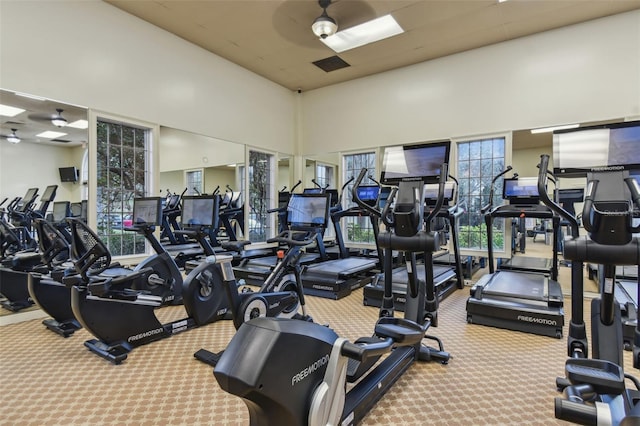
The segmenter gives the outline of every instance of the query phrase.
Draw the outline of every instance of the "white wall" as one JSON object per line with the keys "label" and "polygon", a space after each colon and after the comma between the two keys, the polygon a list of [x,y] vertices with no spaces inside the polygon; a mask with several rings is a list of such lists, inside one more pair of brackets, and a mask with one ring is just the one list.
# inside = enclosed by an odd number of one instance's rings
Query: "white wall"
{"label": "white wall", "polygon": [[160,172],[219,166],[223,165],[244,163],[245,149],[244,145],[170,128],[162,127],[160,131],[159,146],[160,154]]}
{"label": "white wall", "polygon": [[[39,188],[39,194],[43,193],[46,186],[57,184],[58,187],[55,200],[60,201],[80,202],[82,183],[61,183],[59,175],[59,167],[67,167],[74,166],[80,170],[82,159],[78,154],[82,148],[64,148],[48,145],[23,142],[17,145],[6,143],[0,143],[0,200],[8,196],[10,200],[17,196],[23,196],[28,188],[35,187]],[[40,202],[36,201],[36,207]]]}
{"label": "white wall", "polygon": [[294,93],[101,1],[96,0],[74,1],[2,1],[0,8],[0,87],[43,96],[65,102],[214,137],[290,153],[294,153]]}
{"label": "white wall", "polygon": [[580,122],[636,116],[640,113],[640,10],[626,13],[486,47],[344,83],[303,93],[301,103],[301,150],[307,155],[323,152],[337,151],[531,128],[564,123]]}

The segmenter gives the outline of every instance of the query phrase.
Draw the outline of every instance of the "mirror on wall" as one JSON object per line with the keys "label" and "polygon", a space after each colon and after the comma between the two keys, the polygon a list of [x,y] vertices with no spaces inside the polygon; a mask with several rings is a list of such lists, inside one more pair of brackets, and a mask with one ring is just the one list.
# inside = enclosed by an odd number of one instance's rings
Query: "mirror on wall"
{"label": "mirror on wall", "polygon": [[[314,188],[318,185],[332,189],[339,189],[339,175],[340,153],[326,153],[328,154],[323,154],[306,157],[304,162],[305,166],[303,182],[303,188]],[[314,179],[316,183],[313,182]]]}
{"label": "mirror on wall", "polygon": [[227,235],[240,239],[245,237],[244,217],[241,208],[246,199],[243,192],[243,169],[245,154],[245,145],[182,130],[161,126],[159,140],[159,179],[158,186],[160,196],[165,197],[171,194],[178,194],[193,195],[218,193],[224,196],[223,203],[231,199],[234,213],[231,217],[232,209],[228,210],[229,215],[228,221],[222,220],[224,231]]}
{"label": "mirror on wall", "polygon": [[[88,136],[87,108],[4,89],[0,89],[0,201],[7,197],[11,199],[24,196],[28,188],[38,188],[41,196],[47,186],[58,185],[54,201],[69,201],[77,206],[88,197],[87,178],[88,174],[86,157]],[[74,209],[79,215],[83,212]],[[51,202],[49,210],[54,206]]]}

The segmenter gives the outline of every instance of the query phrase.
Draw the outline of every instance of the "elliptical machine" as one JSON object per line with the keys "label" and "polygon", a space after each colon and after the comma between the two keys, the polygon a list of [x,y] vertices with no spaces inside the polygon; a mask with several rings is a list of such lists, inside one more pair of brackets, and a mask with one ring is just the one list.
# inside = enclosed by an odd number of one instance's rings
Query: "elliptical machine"
{"label": "elliptical machine", "polygon": [[[615,298],[615,265],[638,265],[640,261],[640,239],[631,235],[640,231],[640,227],[632,227],[633,213],[632,203],[640,208],[640,185],[623,170],[593,170],[587,174],[587,188],[582,216],[583,224],[589,236],[579,237],[577,219],[551,200],[544,190],[547,177],[549,155],[541,155],[538,184],[541,201],[569,223],[571,228],[571,238],[564,241],[564,258],[571,261],[572,313],[568,341],[568,354],[571,358],[566,361],[565,368],[566,378],[557,378],[556,385],[565,395],[555,399],[555,414],[557,418],[581,424],[635,425],[640,424],[640,381],[625,373],[623,367],[623,351],[620,308]],[[586,328],[583,318],[583,262],[604,264],[604,273],[600,275],[600,297],[591,300],[591,323],[592,357],[589,358]],[[636,328],[634,341],[633,362],[635,368],[640,368],[640,329]],[[625,379],[630,379],[639,390],[626,389]]]}
{"label": "elliptical machine", "polygon": [[[436,360],[446,365],[450,355],[443,351],[442,344],[437,338],[424,335],[432,322],[425,310],[425,289],[434,282],[426,267],[423,280],[411,272],[404,318],[394,318],[391,274],[386,276],[383,306],[372,337],[364,337],[352,343],[336,334],[333,330],[319,324],[275,318],[258,318],[245,323],[237,332],[216,366],[214,374],[222,389],[243,398],[249,410],[252,425],[321,425],[352,424],[360,421],[373,406],[414,361]],[[400,181],[399,188],[393,189],[383,213],[388,230],[379,234],[378,241],[384,252],[385,266],[392,263],[392,250],[402,250],[410,252],[431,252],[440,245],[438,233],[424,231],[422,180]],[[445,163],[440,177],[439,196],[441,204],[447,172]],[[423,346],[422,341],[426,336],[438,342],[438,349]],[[363,168],[354,187],[360,184],[367,171]],[[390,353],[380,364],[372,368],[381,355]],[[391,218],[387,217],[393,198],[396,198]],[[347,392],[346,381],[358,383]],[[296,356],[290,357],[290,348],[295,348]],[[415,256],[411,256],[411,266],[415,267]]]}

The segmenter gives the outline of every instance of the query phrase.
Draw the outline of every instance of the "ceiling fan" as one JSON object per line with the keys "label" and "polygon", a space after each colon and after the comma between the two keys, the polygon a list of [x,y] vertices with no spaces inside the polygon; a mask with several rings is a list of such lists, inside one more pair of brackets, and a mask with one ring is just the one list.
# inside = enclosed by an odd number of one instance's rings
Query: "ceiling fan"
{"label": "ceiling fan", "polygon": [[43,122],[50,121],[54,126],[58,127],[62,127],[67,126],[68,122],[66,118],[64,118],[62,114],[64,110],[60,108],[56,108],[56,114],[31,114],[27,117],[32,120],[37,121]]}
{"label": "ceiling fan", "polygon": [[12,128],[10,133],[1,135],[2,138],[6,139],[6,141],[10,143],[15,144],[19,143],[22,140],[17,133],[18,129]]}
{"label": "ceiling fan", "polygon": [[315,1],[285,0],[276,10],[272,18],[273,26],[282,37],[294,44],[312,48],[324,48],[323,44],[318,42],[318,38],[322,38],[322,33],[316,35],[313,28],[326,25],[325,17],[333,21],[337,32],[337,23],[342,28],[348,28],[376,18],[376,12],[367,0],[321,0]]}

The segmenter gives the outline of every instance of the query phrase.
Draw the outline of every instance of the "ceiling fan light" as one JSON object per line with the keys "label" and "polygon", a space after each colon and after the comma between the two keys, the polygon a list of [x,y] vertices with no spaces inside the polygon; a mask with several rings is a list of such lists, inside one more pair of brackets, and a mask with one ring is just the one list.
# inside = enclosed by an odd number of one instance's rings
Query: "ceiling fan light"
{"label": "ceiling fan light", "polygon": [[7,141],[13,144],[16,144],[20,142],[22,140],[15,134],[16,130],[14,129],[12,129],[12,133],[8,136],[6,137]]}
{"label": "ceiling fan light", "polygon": [[336,33],[338,27],[336,21],[332,18],[327,15],[326,10],[324,10],[322,14],[317,18],[314,21],[312,25],[312,30],[315,35],[323,39]]}
{"label": "ceiling fan light", "polygon": [[52,124],[57,127],[63,127],[67,125],[67,120],[62,117],[54,117],[51,121]]}
{"label": "ceiling fan light", "polygon": [[57,113],[57,115],[52,118],[51,121],[52,124],[57,127],[63,127],[67,125],[68,121],[61,115],[63,111],[62,109],[56,109]]}

